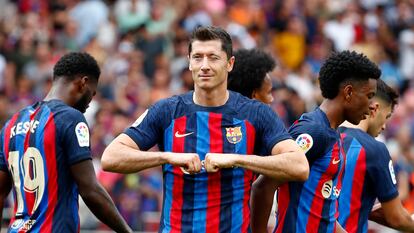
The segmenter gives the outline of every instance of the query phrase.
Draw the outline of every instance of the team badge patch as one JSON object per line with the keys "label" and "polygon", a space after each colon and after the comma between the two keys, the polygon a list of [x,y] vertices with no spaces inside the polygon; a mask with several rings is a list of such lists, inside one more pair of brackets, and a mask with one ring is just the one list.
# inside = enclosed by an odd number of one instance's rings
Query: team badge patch
{"label": "team badge patch", "polygon": [[227,139],[230,143],[235,144],[241,141],[242,137],[241,127],[240,126],[238,127],[226,128],[226,137]]}
{"label": "team badge patch", "polygon": [[306,134],[301,134],[296,138],[296,142],[303,151],[305,153],[309,151],[312,148],[313,144],[313,139],[310,135],[305,133]]}
{"label": "team badge patch", "polygon": [[395,185],[397,183],[395,174],[393,165],[392,160],[390,160],[389,165],[390,176],[391,176],[393,184]]}
{"label": "team badge patch", "polygon": [[76,125],[75,129],[75,133],[77,137],[78,142],[80,147],[88,147],[89,145],[89,129],[85,122],[80,122]]}

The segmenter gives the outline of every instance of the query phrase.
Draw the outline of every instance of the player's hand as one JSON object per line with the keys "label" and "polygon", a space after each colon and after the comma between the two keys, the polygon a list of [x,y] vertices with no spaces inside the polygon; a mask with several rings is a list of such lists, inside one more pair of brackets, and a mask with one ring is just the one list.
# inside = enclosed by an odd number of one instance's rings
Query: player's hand
{"label": "player's hand", "polygon": [[179,166],[181,167],[183,172],[189,174],[194,174],[200,172],[202,166],[201,163],[200,159],[197,153],[171,153],[168,157],[168,163],[169,163],[175,166]]}
{"label": "player's hand", "polygon": [[204,165],[207,172],[216,172],[220,169],[225,168],[233,168],[239,156],[240,155],[230,154],[211,153],[207,153],[205,157],[205,161]]}

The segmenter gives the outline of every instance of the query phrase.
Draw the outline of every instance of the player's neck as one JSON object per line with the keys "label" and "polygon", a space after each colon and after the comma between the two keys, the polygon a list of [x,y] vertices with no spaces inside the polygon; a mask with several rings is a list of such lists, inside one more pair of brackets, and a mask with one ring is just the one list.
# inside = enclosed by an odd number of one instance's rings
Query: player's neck
{"label": "player's neck", "polygon": [[331,128],[336,129],[344,122],[343,111],[342,107],[341,109],[341,104],[338,103],[333,100],[328,99],[324,99],[321,105],[320,104],[320,109],[325,113],[329,121]]}
{"label": "player's neck", "polygon": [[368,128],[368,120],[363,120],[357,125],[355,125],[347,121],[343,122],[341,125],[341,126],[349,128],[354,128],[359,129],[365,132],[367,132]]}
{"label": "player's neck", "polygon": [[44,101],[49,101],[55,99],[61,100],[62,101],[67,104],[68,104],[69,100],[70,99],[66,98],[68,95],[67,93],[69,88],[67,86],[63,86],[59,84],[55,85],[52,85],[51,89],[50,90],[44,99]]}
{"label": "player's neck", "polygon": [[207,90],[195,87],[195,89],[193,95],[193,99],[194,103],[201,106],[210,107],[216,107],[224,105],[227,101],[229,97],[229,93],[226,89],[222,90],[218,89],[211,90]]}

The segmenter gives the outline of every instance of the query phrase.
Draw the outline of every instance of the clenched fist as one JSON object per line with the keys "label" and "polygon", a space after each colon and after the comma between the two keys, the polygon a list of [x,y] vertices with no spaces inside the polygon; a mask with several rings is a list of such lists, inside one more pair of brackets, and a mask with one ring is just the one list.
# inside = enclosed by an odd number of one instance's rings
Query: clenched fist
{"label": "clenched fist", "polygon": [[237,162],[240,157],[240,155],[232,154],[209,153],[207,153],[205,158],[205,162],[204,165],[207,172],[216,172],[220,169],[225,168],[230,168],[235,167]]}

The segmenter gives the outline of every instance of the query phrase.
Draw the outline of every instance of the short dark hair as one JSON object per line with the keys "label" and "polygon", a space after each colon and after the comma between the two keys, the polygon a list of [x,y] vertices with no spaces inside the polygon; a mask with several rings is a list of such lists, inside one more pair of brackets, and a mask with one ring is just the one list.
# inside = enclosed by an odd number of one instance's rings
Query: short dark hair
{"label": "short dark hair", "polygon": [[274,69],[276,65],[274,59],[267,53],[261,50],[257,49],[239,49],[234,53],[235,59],[233,70],[229,73],[228,78],[228,89],[234,91],[238,92],[247,97],[250,98],[252,97],[253,91],[260,88],[265,80],[266,74]]}
{"label": "short dark hair", "polygon": [[322,94],[323,98],[334,99],[338,94],[340,86],[347,82],[360,81],[366,81],[369,79],[379,79],[381,75],[381,72],[377,65],[372,62],[364,55],[360,53],[347,51],[342,51],[344,52],[333,53],[325,62],[322,66],[319,75],[319,79],[320,87]]}
{"label": "short dark hair", "polygon": [[194,30],[190,38],[190,41],[188,49],[188,53],[190,54],[192,50],[192,43],[197,40],[202,41],[216,40],[220,40],[222,45],[222,50],[226,52],[228,58],[232,57],[232,40],[229,34],[223,29],[219,27],[212,26],[209,26],[205,27],[199,27]]}
{"label": "short dark hair", "polygon": [[61,57],[55,65],[53,69],[53,80],[60,78],[64,78],[70,80],[74,80],[77,76],[82,75],[80,76],[86,75],[91,78],[98,80],[100,75],[100,69],[96,61],[92,56],[87,53],[83,52],[71,52]]}
{"label": "short dark hair", "polygon": [[379,79],[377,81],[377,91],[375,97],[380,99],[391,105],[391,109],[393,109],[396,104],[398,103],[398,99],[399,95],[398,92],[385,83],[383,80]]}

